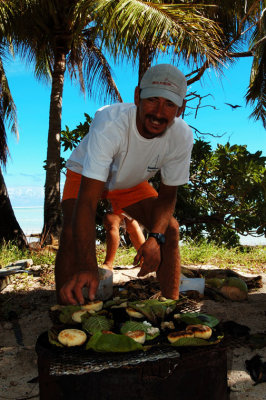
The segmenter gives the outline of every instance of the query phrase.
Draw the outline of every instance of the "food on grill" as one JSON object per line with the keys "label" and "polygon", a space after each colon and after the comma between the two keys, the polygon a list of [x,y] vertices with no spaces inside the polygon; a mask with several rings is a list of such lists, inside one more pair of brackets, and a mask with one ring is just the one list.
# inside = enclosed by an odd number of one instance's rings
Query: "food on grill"
{"label": "food on grill", "polygon": [[126,301],[122,303],[117,305],[113,305],[111,308],[111,309],[120,308],[126,308],[128,304]]}
{"label": "food on grill", "polygon": [[163,330],[168,329],[172,330],[175,329],[175,326],[173,321],[164,321],[162,322],[161,323],[161,329]]}
{"label": "food on grill", "polygon": [[146,332],[149,336],[154,337],[158,336],[160,333],[160,329],[158,327],[154,327],[147,321],[143,321],[143,324],[146,328]]}
{"label": "food on grill", "polygon": [[103,315],[99,315],[95,314],[90,316],[82,321],[82,329],[89,333],[91,335],[93,335],[98,332],[102,332],[104,330],[108,331],[112,330],[114,321],[110,319]]}
{"label": "food on grill", "polygon": [[77,310],[79,311],[75,311],[72,315],[73,322],[74,321],[78,323],[81,323],[82,321],[81,319],[82,315],[87,314],[87,310]]}
{"label": "food on grill", "polygon": [[62,305],[57,304],[55,305],[50,307],[50,310],[53,311],[61,310],[64,306]]}
{"label": "food on grill", "polygon": [[[128,299],[122,299],[117,297],[104,302],[99,300],[83,305],[68,305],[53,311],[57,318],[54,326],[49,332],[49,340],[51,344],[60,347],[77,346],[82,345],[86,340],[85,350],[108,352],[123,352],[149,349],[150,347],[167,345],[178,346],[204,346],[219,342],[222,338],[222,333],[219,337],[219,329],[215,328],[219,321],[214,316],[193,312],[181,312],[180,302],[163,298],[132,301]],[[80,332],[76,339],[75,332]],[[72,327],[77,329],[67,329]],[[64,329],[63,333],[59,331]]]}
{"label": "food on grill", "polygon": [[146,337],[146,336],[145,332],[140,330],[135,330],[137,331],[128,331],[128,332],[124,334],[129,337],[138,343],[143,344],[144,344]]}
{"label": "food on grill", "polygon": [[127,313],[130,317],[139,319],[144,317],[143,314],[137,311],[134,308],[128,307],[127,306],[126,311]]}
{"label": "food on grill", "polygon": [[167,335],[167,337],[170,343],[175,343],[181,339],[188,338],[194,338],[194,333],[192,331],[184,330],[183,331],[175,332],[173,332]]}
{"label": "food on grill", "polygon": [[75,329],[65,329],[60,332],[58,336],[58,341],[65,346],[69,347],[76,346],[80,346],[85,343],[86,339],[87,341],[87,336],[85,332],[81,330]]}
{"label": "food on grill", "polygon": [[103,301],[97,300],[90,302],[81,306],[81,307],[83,310],[92,311],[96,311],[94,312],[100,311],[103,307]]}
{"label": "food on grill", "polygon": [[210,338],[212,334],[212,330],[209,326],[198,324],[196,325],[188,325],[186,328],[187,331],[189,331],[193,332],[195,338],[201,338],[206,340]]}

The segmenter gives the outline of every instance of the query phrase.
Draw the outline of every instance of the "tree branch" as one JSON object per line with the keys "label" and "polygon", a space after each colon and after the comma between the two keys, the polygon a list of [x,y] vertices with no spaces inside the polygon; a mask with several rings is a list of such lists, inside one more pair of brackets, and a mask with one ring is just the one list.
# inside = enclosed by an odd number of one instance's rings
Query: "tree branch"
{"label": "tree branch", "polygon": [[200,80],[200,79],[203,75],[205,71],[209,66],[209,62],[207,61],[206,60],[202,67],[190,74],[189,75],[190,77],[193,73],[197,73],[197,75],[195,77],[188,80],[187,83],[188,86],[197,81]]}
{"label": "tree branch", "polygon": [[207,132],[200,132],[198,129],[191,125],[189,125],[195,132],[201,135],[207,135],[211,136],[215,138],[219,138],[224,136],[226,133],[227,132],[222,133],[224,134],[218,135]]}
{"label": "tree branch", "polygon": [[254,50],[261,44],[265,42],[266,42],[266,36],[265,36],[258,41],[257,41],[249,51],[237,53],[228,53],[228,56],[232,58],[243,57],[249,57],[254,55]]}

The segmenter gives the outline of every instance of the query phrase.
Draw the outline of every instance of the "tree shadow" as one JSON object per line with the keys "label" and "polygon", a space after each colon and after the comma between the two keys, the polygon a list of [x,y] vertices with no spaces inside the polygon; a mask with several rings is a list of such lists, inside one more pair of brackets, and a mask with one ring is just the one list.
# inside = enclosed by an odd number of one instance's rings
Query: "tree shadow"
{"label": "tree shadow", "polygon": [[10,314],[15,315],[18,319],[32,312],[37,310],[41,312],[47,311],[52,305],[56,304],[56,294],[55,289],[38,288],[25,291],[21,291],[17,292],[15,291],[3,293],[0,294],[0,321],[6,321],[10,320]]}

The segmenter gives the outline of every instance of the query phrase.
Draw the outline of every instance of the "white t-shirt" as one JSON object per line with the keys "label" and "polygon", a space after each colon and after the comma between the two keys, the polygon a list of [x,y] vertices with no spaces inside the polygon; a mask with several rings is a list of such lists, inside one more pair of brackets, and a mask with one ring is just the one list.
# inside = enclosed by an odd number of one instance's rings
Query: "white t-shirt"
{"label": "white t-shirt", "polygon": [[174,186],[185,184],[189,178],[189,170],[193,138],[191,128],[181,119],[176,117],[172,124],[162,136],[151,139],[146,139],[139,134],[136,125],[136,105],[127,103],[119,103],[99,109],[96,113],[89,132],[72,153],[66,165],[68,169],[81,174],[87,177],[106,182],[105,188],[109,190],[130,188],[152,177],[160,170],[162,182],[167,185]]}

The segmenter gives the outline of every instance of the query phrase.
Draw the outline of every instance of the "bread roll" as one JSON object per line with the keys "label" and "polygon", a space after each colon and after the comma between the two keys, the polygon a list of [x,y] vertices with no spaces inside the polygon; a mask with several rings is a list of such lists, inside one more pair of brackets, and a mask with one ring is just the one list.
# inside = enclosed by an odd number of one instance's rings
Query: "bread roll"
{"label": "bread roll", "polygon": [[75,311],[72,315],[72,320],[78,323],[81,323],[81,316],[87,313],[87,310],[77,310],[79,311]]}
{"label": "bread roll", "polygon": [[137,331],[130,331],[124,334],[129,337],[138,343],[143,344],[145,342],[146,336],[145,332],[140,330],[135,330]]}
{"label": "bread roll", "polygon": [[58,341],[65,346],[69,347],[76,346],[80,346],[86,342],[87,336],[85,332],[81,330],[75,329],[65,329],[60,332],[58,336]]}
{"label": "bread roll", "polygon": [[55,305],[50,307],[51,312],[52,311],[55,311],[63,309],[65,307],[62,305],[57,304]]}
{"label": "bread roll", "polygon": [[208,326],[200,324],[197,324],[193,325],[188,325],[186,328],[186,330],[191,331],[194,333],[194,337],[197,338],[208,339],[211,337],[212,333],[212,329]]}
{"label": "bread roll", "polygon": [[167,335],[168,341],[171,343],[175,343],[181,339],[188,338],[194,338],[194,335],[192,331],[185,330],[183,331],[175,332],[171,332],[171,333]]}
{"label": "bread roll", "polygon": [[144,317],[145,316],[141,313],[130,307],[127,307],[126,310],[127,314],[131,317],[139,319]]}
{"label": "bread roll", "polygon": [[92,311],[100,311],[103,307],[103,301],[97,300],[90,302],[81,306],[81,307],[83,310]]}

